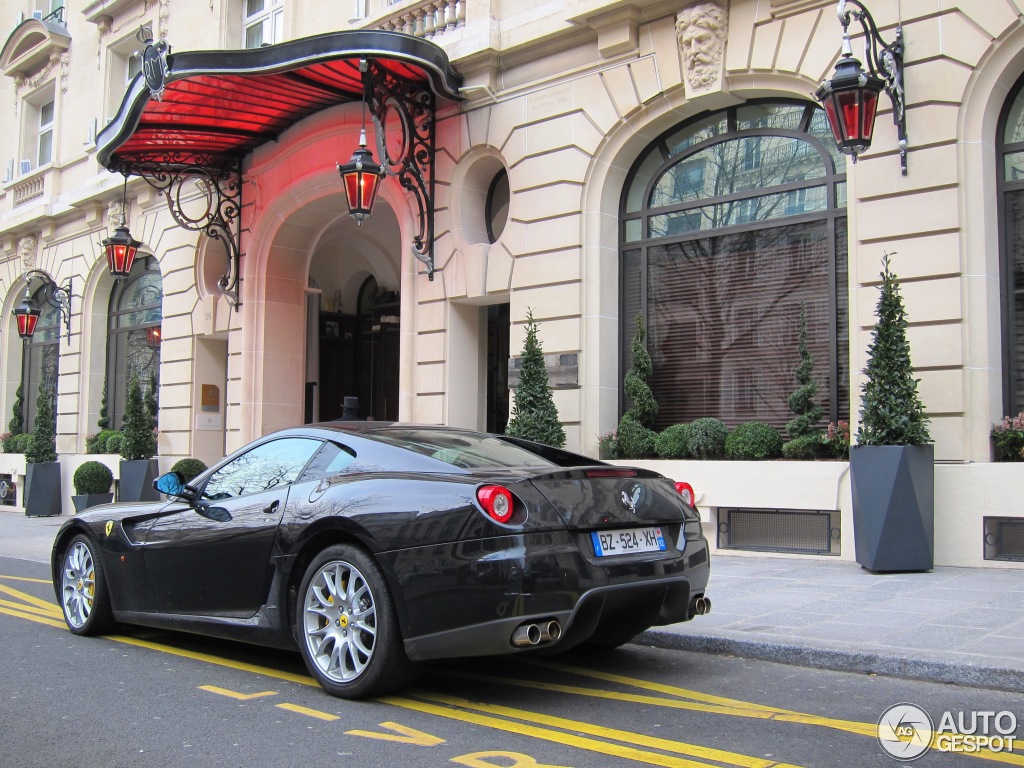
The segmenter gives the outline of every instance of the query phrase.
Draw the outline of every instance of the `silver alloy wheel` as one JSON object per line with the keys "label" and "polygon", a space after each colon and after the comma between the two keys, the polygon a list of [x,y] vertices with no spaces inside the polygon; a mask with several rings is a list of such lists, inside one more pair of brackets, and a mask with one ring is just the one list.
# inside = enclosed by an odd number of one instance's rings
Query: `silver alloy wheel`
{"label": "silver alloy wheel", "polygon": [[374,652],[377,629],[376,607],[374,597],[363,575],[348,562],[332,561],[321,566],[309,583],[304,600],[303,625],[305,640],[310,657],[324,676],[336,682],[349,682],[359,677],[367,667]]}
{"label": "silver alloy wheel", "polygon": [[92,554],[88,546],[81,541],[76,541],[65,554],[62,581],[62,599],[64,614],[69,624],[79,630],[86,624],[93,609],[96,586],[96,572]]}

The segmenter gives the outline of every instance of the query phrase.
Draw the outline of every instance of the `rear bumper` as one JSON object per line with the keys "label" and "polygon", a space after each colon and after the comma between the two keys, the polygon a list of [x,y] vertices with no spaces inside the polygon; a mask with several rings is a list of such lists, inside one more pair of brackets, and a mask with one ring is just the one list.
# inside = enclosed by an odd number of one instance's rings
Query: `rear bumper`
{"label": "rear bumper", "polygon": [[[651,626],[675,623],[693,618],[693,600],[706,592],[710,569],[707,541],[702,538],[686,541],[684,548],[653,556],[641,555],[600,560],[585,548],[586,537],[558,532],[520,535],[384,554],[380,559],[390,577],[398,582],[395,594],[406,595],[405,603],[398,606],[407,655],[415,660],[512,653],[527,650],[562,650],[595,638],[612,645],[620,635],[627,639]],[[523,623],[558,621],[561,637],[536,646],[516,647],[510,638]]]}

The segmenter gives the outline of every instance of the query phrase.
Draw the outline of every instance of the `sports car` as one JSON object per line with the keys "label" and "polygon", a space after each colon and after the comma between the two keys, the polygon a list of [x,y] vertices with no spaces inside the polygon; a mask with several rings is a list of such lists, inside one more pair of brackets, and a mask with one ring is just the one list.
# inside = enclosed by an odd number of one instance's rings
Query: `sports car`
{"label": "sports car", "polygon": [[689,487],[649,470],[618,466],[520,439],[453,428],[377,422],[332,422],[287,429],[255,440],[187,483],[173,471],[154,481],[166,502],[102,504],[70,518],[55,536],[51,564],[54,589],[71,633],[101,635],[120,623],[190,632],[299,651],[313,677],[331,694],[349,699],[380,695],[408,684],[426,660],[483,655],[560,652],[581,644],[602,648],[619,646],[650,626],[686,621],[711,609],[705,593],[710,571],[708,547]]}

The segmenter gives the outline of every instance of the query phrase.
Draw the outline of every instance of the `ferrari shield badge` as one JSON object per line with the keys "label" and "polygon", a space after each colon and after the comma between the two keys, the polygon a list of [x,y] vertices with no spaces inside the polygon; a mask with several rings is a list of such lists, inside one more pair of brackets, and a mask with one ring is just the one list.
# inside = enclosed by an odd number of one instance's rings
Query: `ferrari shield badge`
{"label": "ferrari shield badge", "polygon": [[111,535],[114,525],[114,521],[108,520],[105,525],[105,535],[109,537]]}

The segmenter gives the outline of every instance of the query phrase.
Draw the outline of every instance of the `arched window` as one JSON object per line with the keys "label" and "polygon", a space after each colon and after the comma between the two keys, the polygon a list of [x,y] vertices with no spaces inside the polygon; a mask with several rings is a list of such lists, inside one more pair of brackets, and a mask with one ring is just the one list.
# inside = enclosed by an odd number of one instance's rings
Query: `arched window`
{"label": "arched window", "polygon": [[112,429],[120,429],[123,425],[123,416],[129,381],[133,375],[138,375],[144,395],[158,384],[162,311],[162,280],[156,259],[150,256],[136,258],[130,277],[117,282],[111,297],[109,312],[107,368],[107,405]]}
{"label": "arched window", "polygon": [[1024,410],[1024,77],[1015,86],[1003,111],[999,127],[1001,226],[1001,266],[1003,350],[1003,390],[1004,414],[1014,415]]}
{"label": "arched window", "polygon": [[656,429],[702,417],[717,417],[730,426],[757,419],[782,429],[793,416],[786,402],[796,387],[800,303],[806,307],[809,349],[814,358],[817,398],[829,420],[849,419],[847,255],[845,162],[837,152],[823,110],[807,103],[752,102],[723,111],[704,115],[664,133],[643,152],[629,173],[621,202],[620,289],[620,382],[628,368],[637,312],[645,319],[654,373],[649,382],[660,408]]}
{"label": "arched window", "polygon": [[59,310],[44,298],[49,288],[45,285],[36,290],[31,300],[32,305],[42,310],[33,336],[25,343],[22,362],[23,422],[23,432],[31,432],[34,428],[37,400],[40,389],[44,387],[50,388],[54,401],[54,413],[56,413],[57,381],[59,366],[59,345],[61,337],[61,328]]}

